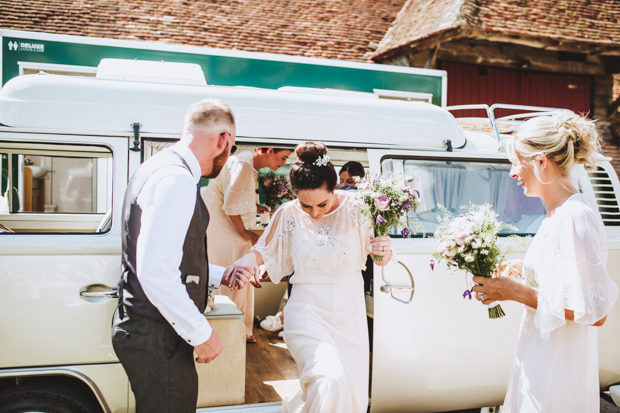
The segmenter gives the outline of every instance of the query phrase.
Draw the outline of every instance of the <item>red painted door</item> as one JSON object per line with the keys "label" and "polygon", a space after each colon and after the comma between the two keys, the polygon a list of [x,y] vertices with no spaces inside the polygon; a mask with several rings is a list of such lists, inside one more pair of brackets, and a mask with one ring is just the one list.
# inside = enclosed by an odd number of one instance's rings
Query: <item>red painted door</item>
{"label": "red painted door", "polygon": [[[484,103],[491,105],[495,103],[515,104],[569,109],[584,114],[590,112],[591,100],[592,78],[588,76],[578,76],[558,74],[530,72],[449,62],[441,62],[441,69],[446,70],[448,74],[448,106]],[[453,114],[458,117],[485,116],[481,111],[454,111]],[[498,110],[494,116],[499,117],[515,112]]]}

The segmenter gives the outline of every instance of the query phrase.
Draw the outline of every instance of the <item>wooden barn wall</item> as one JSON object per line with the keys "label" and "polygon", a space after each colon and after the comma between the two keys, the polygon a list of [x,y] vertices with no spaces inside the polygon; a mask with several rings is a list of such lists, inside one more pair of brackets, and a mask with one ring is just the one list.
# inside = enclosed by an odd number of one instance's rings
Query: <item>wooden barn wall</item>
{"label": "wooden barn wall", "polygon": [[[448,72],[448,106],[484,103],[490,105],[497,103],[528,105],[570,109],[580,113],[590,113],[592,104],[593,81],[591,76],[581,76],[522,71],[442,61],[439,67]],[[485,116],[481,111],[454,111],[453,114],[460,117]],[[515,111],[497,110],[496,117],[504,116]]]}

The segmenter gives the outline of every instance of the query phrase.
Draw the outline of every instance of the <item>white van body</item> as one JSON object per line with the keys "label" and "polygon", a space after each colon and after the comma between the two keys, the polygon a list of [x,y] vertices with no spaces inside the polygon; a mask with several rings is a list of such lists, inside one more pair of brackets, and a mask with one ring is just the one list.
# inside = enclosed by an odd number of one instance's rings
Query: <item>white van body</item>
{"label": "white van body", "polygon": [[[479,172],[489,165],[510,166],[494,135],[465,132],[448,110],[424,103],[383,100],[372,94],[290,88],[279,90],[170,84],[47,75],[29,75],[10,80],[0,92],[0,154],[19,162],[47,154],[96,159],[101,190],[93,191],[90,210],[81,214],[58,211],[58,205],[45,204],[57,213],[27,212],[16,200],[24,191],[24,182],[2,194],[11,212],[0,212],[0,223],[16,233],[0,232],[0,315],[3,332],[0,338],[0,391],[27,383],[46,385],[61,376],[61,384],[87,396],[105,412],[132,412],[135,408],[128,380],[112,349],[110,326],[117,301],[113,294],[120,276],[121,232],[121,205],[128,180],[143,160],[146,142],[179,140],[186,109],[196,101],[209,97],[222,99],[232,107],[237,117],[237,144],[260,146],[290,146],[308,140],[321,140],[335,153],[362,162],[370,171],[414,169],[429,163],[474,165]],[[435,412],[500,405],[504,397],[523,309],[516,303],[502,303],[507,316],[500,320],[488,320],[486,309],[477,302],[460,298],[466,286],[463,274],[447,274],[443,264],[431,271],[428,261],[437,248],[434,239],[419,237],[392,239],[397,260],[386,267],[375,267],[366,307],[373,322],[370,412]],[[600,209],[607,226],[609,250],[607,268],[614,281],[620,285],[620,217],[618,206],[620,183],[608,159],[601,157],[598,171],[580,174],[579,186]],[[620,382],[620,306],[616,304],[599,333],[599,370],[602,390]],[[280,407],[253,405],[235,411],[278,411]],[[531,233],[540,214],[523,224],[523,233]],[[234,411],[221,406],[200,411]],[[485,354],[485,363],[477,363],[475,354]],[[135,145],[134,124],[139,132],[139,146]],[[390,287],[406,287],[406,291],[390,291]],[[514,256],[523,257],[524,249]]]}

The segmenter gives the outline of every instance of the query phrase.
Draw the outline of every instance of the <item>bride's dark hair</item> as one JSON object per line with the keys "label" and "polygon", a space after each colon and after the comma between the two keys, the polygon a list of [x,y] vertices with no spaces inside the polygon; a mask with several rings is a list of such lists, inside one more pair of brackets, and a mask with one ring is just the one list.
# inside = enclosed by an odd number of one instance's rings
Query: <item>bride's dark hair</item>
{"label": "bride's dark hair", "polygon": [[333,192],[337,183],[337,175],[331,161],[324,165],[317,164],[317,159],[322,158],[327,154],[327,148],[322,142],[304,142],[296,147],[295,151],[297,159],[290,169],[290,179],[292,188],[295,193],[301,190],[310,190],[325,187],[329,192]]}

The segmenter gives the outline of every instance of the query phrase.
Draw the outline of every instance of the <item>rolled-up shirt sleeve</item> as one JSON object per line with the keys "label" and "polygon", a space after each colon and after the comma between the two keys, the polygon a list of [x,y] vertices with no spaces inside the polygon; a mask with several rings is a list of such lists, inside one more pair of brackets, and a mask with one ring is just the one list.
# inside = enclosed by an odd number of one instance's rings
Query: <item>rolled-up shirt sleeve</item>
{"label": "rolled-up shirt sleeve", "polygon": [[[188,171],[175,166],[168,166],[160,169],[148,179],[137,200],[142,209],[141,229],[136,248],[136,264],[137,276],[144,292],[149,300],[182,338],[190,345],[197,346],[208,340],[212,333],[212,329],[205,317],[194,304],[181,280],[180,266],[183,255],[183,244],[194,212],[197,190],[194,179]],[[221,278],[214,266],[209,266],[213,273],[209,275],[218,286]]]}

